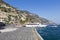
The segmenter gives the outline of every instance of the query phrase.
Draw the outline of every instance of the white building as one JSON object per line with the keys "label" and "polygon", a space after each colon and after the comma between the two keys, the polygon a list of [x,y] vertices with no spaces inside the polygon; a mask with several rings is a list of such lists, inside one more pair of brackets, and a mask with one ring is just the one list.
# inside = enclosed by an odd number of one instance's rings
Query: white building
{"label": "white building", "polygon": [[2,14],[0,14],[0,22],[4,22],[5,23],[4,19],[8,18],[7,17],[6,15]]}
{"label": "white building", "polygon": [[5,19],[0,19],[0,22],[3,22],[4,20]]}

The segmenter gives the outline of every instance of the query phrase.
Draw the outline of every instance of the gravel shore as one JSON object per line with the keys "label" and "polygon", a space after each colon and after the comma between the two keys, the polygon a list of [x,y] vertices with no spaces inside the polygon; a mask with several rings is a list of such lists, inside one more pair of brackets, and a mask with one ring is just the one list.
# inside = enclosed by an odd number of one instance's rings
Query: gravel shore
{"label": "gravel shore", "polygon": [[0,40],[41,40],[38,36],[36,32],[35,28],[29,27],[16,27],[16,25],[9,25],[4,27],[6,28],[2,30],[0,30],[1,34],[0,32]]}
{"label": "gravel shore", "polygon": [[32,28],[21,27],[17,29],[17,30],[9,32],[0,33],[0,40],[35,40],[34,35],[32,31]]}

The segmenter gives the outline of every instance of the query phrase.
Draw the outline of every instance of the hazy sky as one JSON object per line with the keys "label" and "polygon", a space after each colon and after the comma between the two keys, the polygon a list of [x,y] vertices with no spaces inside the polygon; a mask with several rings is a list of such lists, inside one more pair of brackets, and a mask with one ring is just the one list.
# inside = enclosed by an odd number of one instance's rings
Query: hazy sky
{"label": "hazy sky", "polygon": [[47,19],[57,23],[60,23],[60,0],[3,0],[5,1],[11,5],[21,10],[27,10],[40,16]]}

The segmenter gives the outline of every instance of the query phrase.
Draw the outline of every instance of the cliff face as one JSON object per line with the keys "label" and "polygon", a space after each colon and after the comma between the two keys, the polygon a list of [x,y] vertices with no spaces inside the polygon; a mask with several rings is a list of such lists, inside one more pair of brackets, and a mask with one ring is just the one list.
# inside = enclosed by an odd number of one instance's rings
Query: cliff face
{"label": "cliff face", "polygon": [[3,22],[7,24],[20,24],[31,23],[35,23],[48,24],[53,24],[53,22],[51,22],[43,18],[42,18],[35,14],[29,12],[25,10],[26,11],[20,10],[19,10],[11,6],[5,2],[1,0],[0,1],[0,22]]}

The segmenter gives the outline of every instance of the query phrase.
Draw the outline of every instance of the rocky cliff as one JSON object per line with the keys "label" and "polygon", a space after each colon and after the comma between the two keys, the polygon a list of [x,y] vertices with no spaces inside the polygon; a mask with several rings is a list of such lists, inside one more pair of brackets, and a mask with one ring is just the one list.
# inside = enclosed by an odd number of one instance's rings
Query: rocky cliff
{"label": "rocky cliff", "polygon": [[22,10],[18,10],[18,9],[13,7],[2,0],[0,0],[0,22],[3,22],[7,24],[22,24],[31,23],[35,23],[48,24],[54,24],[54,23],[48,20],[38,16],[38,15],[28,12],[30,11]]}

